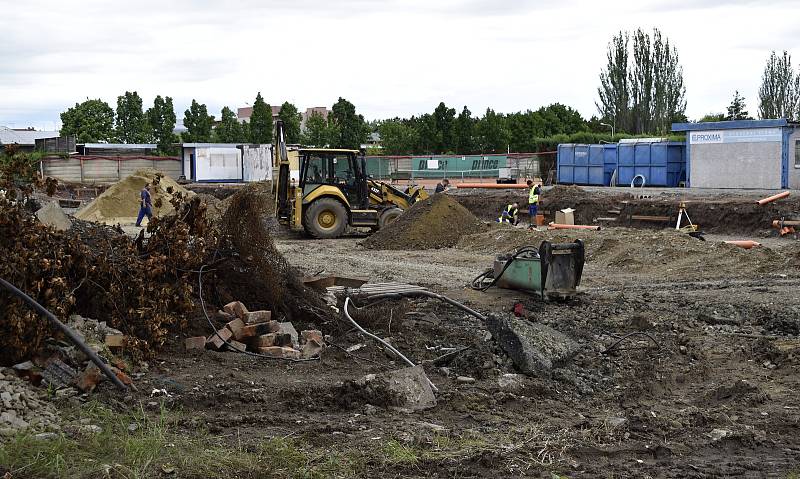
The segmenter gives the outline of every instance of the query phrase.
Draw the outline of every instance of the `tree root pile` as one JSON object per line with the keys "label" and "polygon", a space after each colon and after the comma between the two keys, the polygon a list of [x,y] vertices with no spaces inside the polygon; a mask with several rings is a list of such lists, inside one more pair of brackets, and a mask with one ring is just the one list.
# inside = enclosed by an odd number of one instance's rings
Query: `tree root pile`
{"label": "tree root pile", "polygon": [[215,273],[218,297],[221,304],[238,299],[254,309],[266,309],[285,316],[287,321],[305,321],[318,325],[332,319],[330,310],[317,293],[305,287],[297,273],[275,247],[269,231],[274,209],[271,199],[258,188],[245,187],[229,198],[229,204],[217,227],[220,232],[220,251],[232,253],[231,258]]}
{"label": "tree root pile", "polygon": [[[175,199],[177,215],[153,221],[149,226],[151,237],[145,242],[142,237],[133,242],[121,232],[109,227],[76,220],[74,228],[64,232],[58,232],[41,224],[30,214],[6,201],[0,201],[0,248],[8,253],[0,256],[0,276],[14,284],[62,319],[74,313],[107,321],[113,327],[121,330],[130,337],[128,347],[131,352],[147,355],[165,344],[169,327],[180,327],[187,314],[194,310],[193,270],[197,269],[208,255],[203,234],[202,204],[198,201],[186,202],[180,197]],[[41,347],[44,339],[53,333],[47,322],[16,297],[2,290],[0,294],[0,328],[6,334],[0,335],[0,364],[10,364],[27,358]]]}
{"label": "tree root pile", "polygon": [[[267,226],[271,206],[256,189],[245,189],[230,198],[230,206],[213,229],[206,216],[207,205],[197,195],[189,198],[182,192],[174,192],[171,202],[176,214],[152,219],[147,228],[148,238],[142,233],[133,241],[119,229],[76,219],[70,231],[58,232],[40,223],[26,209],[0,198],[0,250],[6,252],[0,259],[0,276],[20,288],[61,319],[75,314],[103,321],[127,335],[126,351],[135,357],[149,357],[165,344],[170,332],[187,329],[188,320],[202,315],[199,306],[198,276],[203,267],[204,298],[209,310],[233,300],[241,300],[255,309],[267,309],[289,321],[319,325],[332,319],[331,312],[317,293],[305,287],[293,269],[274,247]],[[55,333],[46,321],[10,293],[0,289],[0,364],[13,364],[29,358],[43,346],[44,341]]]}

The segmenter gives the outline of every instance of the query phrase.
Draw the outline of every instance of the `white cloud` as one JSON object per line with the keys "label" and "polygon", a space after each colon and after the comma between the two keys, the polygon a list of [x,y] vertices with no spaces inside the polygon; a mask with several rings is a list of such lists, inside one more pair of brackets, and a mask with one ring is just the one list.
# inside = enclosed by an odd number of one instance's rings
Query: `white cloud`
{"label": "white cloud", "polygon": [[65,108],[88,97],[100,97],[112,104],[126,90],[138,90],[148,104],[157,93],[174,97],[178,118],[194,97],[217,115],[222,106],[241,107],[260,91],[272,104],[289,100],[301,107],[331,105],[340,96],[350,99],[367,118],[406,116],[430,111],[442,100],[459,110],[466,104],[476,114],[490,107],[507,113],[559,102],[575,107],[586,117],[595,113],[596,90],[608,40],[616,31],[658,27],[678,48],[685,73],[690,118],[724,109],[736,88],[747,98],[750,112],[755,114],[757,91],[764,62],[772,49],[793,51],[800,65],[800,32],[794,24],[800,13],[797,1],[648,0],[632,5],[624,1],[450,0],[330,0],[128,1],[75,0],[70,2],[0,0],[3,40],[0,44],[0,124],[51,126]]}

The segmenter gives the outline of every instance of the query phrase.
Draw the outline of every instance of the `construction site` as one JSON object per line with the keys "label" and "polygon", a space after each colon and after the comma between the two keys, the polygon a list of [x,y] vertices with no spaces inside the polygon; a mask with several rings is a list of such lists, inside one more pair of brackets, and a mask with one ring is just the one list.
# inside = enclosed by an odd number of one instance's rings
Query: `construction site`
{"label": "construction site", "polygon": [[[13,164],[5,172],[0,211],[0,327],[0,473],[4,478],[43,477],[420,477],[675,477],[797,477],[800,449],[800,307],[796,304],[800,282],[800,195],[795,190],[553,185],[536,176],[511,183],[455,181],[441,192],[417,182],[377,181],[358,151],[311,149],[297,151],[298,171],[293,171],[278,123],[271,179],[237,184],[180,182],[157,169],[143,169],[102,187],[58,181]],[[149,200],[152,216],[137,224]],[[527,215],[535,192],[537,212]]]}

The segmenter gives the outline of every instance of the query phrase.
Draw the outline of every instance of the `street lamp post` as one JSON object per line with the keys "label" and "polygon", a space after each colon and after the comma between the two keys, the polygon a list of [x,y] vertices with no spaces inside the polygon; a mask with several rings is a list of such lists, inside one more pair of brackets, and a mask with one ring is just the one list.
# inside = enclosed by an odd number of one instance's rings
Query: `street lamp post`
{"label": "street lamp post", "polygon": [[615,134],[615,129],[613,125],[606,123],[601,122],[600,125],[602,126],[606,126],[611,128],[612,137],[612,141]]}

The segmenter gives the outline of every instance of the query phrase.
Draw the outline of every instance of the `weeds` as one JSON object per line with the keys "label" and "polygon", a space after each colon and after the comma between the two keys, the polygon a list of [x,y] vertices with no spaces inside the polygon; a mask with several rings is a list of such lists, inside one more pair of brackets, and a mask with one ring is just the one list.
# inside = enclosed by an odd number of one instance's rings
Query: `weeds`
{"label": "weeds", "polygon": [[179,415],[162,410],[151,418],[143,411],[119,415],[95,403],[84,407],[77,416],[77,420],[100,426],[103,431],[96,434],[61,434],[51,439],[40,439],[30,434],[19,434],[0,446],[0,473],[9,472],[13,478],[59,478],[63,477],[90,478],[98,477],[128,479],[152,478],[175,473],[171,477],[192,478],[223,478],[290,477],[303,478],[334,477],[352,477],[361,466],[359,461],[334,453],[312,457],[299,442],[279,439],[269,439],[248,445],[238,442],[232,445],[202,430],[187,432],[181,431],[178,426]]}

